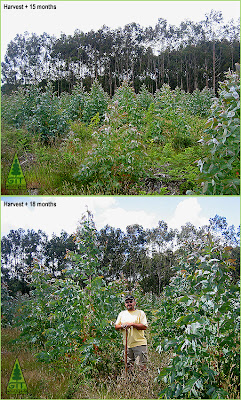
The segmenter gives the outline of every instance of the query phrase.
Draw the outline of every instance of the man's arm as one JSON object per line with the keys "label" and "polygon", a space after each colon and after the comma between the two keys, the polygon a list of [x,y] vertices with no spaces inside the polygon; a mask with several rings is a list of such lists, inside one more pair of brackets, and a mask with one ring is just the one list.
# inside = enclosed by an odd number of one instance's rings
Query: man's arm
{"label": "man's arm", "polygon": [[115,328],[116,330],[125,329],[129,329],[132,325],[133,327],[134,328],[138,330],[146,330],[147,328],[147,326],[141,323],[133,323],[125,322],[127,323],[116,325],[115,324]]}

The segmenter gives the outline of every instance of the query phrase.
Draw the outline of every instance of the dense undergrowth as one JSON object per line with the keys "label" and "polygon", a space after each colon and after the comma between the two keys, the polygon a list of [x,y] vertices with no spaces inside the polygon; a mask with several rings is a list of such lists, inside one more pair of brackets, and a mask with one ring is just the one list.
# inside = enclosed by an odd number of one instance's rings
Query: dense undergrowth
{"label": "dense undergrowth", "polygon": [[[49,84],[44,92],[34,86],[2,97],[2,194],[6,193],[5,184],[15,152],[17,153],[27,184],[26,194],[186,194],[186,191],[205,194],[237,194],[239,190],[239,169],[238,165],[239,149],[237,134],[239,123],[238,119],[239,111],[237,94],[239,82],[237,74],[229,74],[227,81],[221,86],[220,99],[215,98],[211,90],[205,89],[201,92],[197,90],[190,94],[179,89],[171,90],[169,86],[165,85],[153,95],[143,85],[138,94],[125,82],[116,91],[111,100],[96,80],[88,93],[77,85],[71,94],[63,93],[58,98]],[[224,131],[226,139],[222,139],[222,151],[217,145],[219,138],[214,138],[215,126],[210,122],[212,117],[216,121],[215,113],[220,113],[219,107],[226,115],[223,127],[218,124],[221,137]],[[222,168],[222,174],[218,176],[218,185],[216,182],[217,170],[212,168],[214,154],[216,168],[220,163],[220,157],[225,153],[226,168]],[[210,150],[210,141],[217,147]],[[201,172],[206,173],[206,177],[201,176]],[[216,108],[211,104],[219,104]],[[225,180],[228,173],[228,181]]]}

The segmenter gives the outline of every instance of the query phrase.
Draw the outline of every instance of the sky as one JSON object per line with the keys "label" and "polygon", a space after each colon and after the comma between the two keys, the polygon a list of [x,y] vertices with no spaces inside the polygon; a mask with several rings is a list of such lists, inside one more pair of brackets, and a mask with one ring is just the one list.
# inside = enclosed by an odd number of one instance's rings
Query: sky
{"label": "sky", "polygon": [[[63,230],[70,234],[75,232],[82,215],[88,209],[93,213],[95,225],[98,230],[107,225],[125,230],[127,226],[136,223],[143,226],[144,229],[156,227],[161,220],[167,222],[169,228],[179,228],[189,222],[198,227],[208,224],[209,218],[213,218],[216,214],[226,218],[228,225],[233,225],[237,228],[240,222],[240,198],[237,196],[201,196],[197,197],[187,196],[113,196],[94,196],[70,197],[66,196],[44,197],[11,197],[3,196],[1,200],[1,232],[2,236],[6,236],[11,229],[15,230],[19,228],[37,230],[42,229],[50,238],[54,232],[57,236]],[[24,205],[19,207],[13,206],[6,206],[3,202],[19,203]],[[56,206],[46,206],[46,204],[53,204],[56,203]],[[37,203],[41,203],[38,207]]]}
{"label": "sky", "polygon": [[[124,25],[133,22],[139,23],[143,27],[150,26],[154,26],[160,18],[166,19],[168,23],[178,26],[180,22],[189,19],[193,21],[199,21],[203,19],[206,13],[209,13],[213,9],[217,11],[222,11],[225,23],[233,18],[236,22],[240,14],[240,1],[201,1],[197,0],[193,1],[164,1],[160,0],[152,1],[77,1],[38,1],[34,2],[30,1],[5,1],[1,0],[1,53],[3,58],[7,48],[8,43],[18,34],[23,34],[24,32],[35,33],[39,35],[44,32],[59,37],[62,32],[66,34],[73,34],[76,29],[86,32],[92,30],[97,30],[104,25],[113,28],[124,27]],[[50,4],[56,5],[56,9],[31,9],[30,4],[45,6]],[[20,5],[28,5],[28,8],[20,9],[7,9],[6,5]]]}

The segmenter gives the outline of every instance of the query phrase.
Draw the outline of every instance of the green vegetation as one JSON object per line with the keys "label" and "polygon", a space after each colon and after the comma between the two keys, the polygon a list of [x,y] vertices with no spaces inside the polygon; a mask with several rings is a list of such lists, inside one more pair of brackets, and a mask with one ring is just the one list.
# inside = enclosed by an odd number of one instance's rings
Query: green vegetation
{"label": "green vegetation", "polygon": [[202,182],[202,193],[210,195],[222,194],[235,194],[239,193],[240,179],[240,95],[240,82],[238,76],[230,73],[226,73],[226,80],[220,84],[219,97],[212,106],[212,114],[206,124],[204,133],[206,134],[205,144],[208,149],[207,155],[204,160],[200,160],[200,169],[202,173],[200,179]]}
{"label": "green vegetation", "polygon": [[[193,193],[239,194],[239,179],[238,175],[239,151],[238,131],[239,127],[239,99],[238,95],[239,79],[238,74],[228,74],[225,82],[220,85],[220,95],[218,99],[214,98],[211,90],[205,89],[201,92],[197,90],[190,94],[179,89],[171,90],[169,86],[165,85],[153,95],[143,85],[138,94],[126,83],[116,90],[115,94],[111,100],[96,80],[88,93],[76,86],[72,94],[63,93],[58,97],[49,84],[44,92],[34,86],[2,97],[2,193],[7,195],[5,184],[15,152],[17,153],[27,184],[27,191],[18,194],[179,194]],[[202,178],[197,166],[201,166]],[[209,144],[203,147],[202,140]],[[219,117],[212,116],[211,112],[219,115]],[[211,150],[210,141],[215,146]],[[221,141],[222,146],[216,145]],[[217,134],[215,128],[218,124]]]}
{"label": "green vegetation", "polygon": [[[164,264],[167,256],[166,244],[174,240],[175,233],[168,230],[163,221],[145,237],[140,227],[128,227],[128,237],[133,239],[131,254],[135,254],[133,262],[145,263],[141,253],[152,246],[153,253],[150,259],[157,273],[169,275],[163,290],[157,295],[141,288],[140,270],[130,278],[108,278],[110,266],[115,264],[107,251],[107,241],[101,241],[89,211],[82,219],[72,240],[76,247],[67,249],[64,268],[60,274],[52,273],[46,264],[34,257],[28,268],[22,267],[22,272],[31,287],[29,295],[12,295],[4,281],[2,295],[2,312],[4,319],[2,342],[3,355],[2,364],[2,398],[6,398],[6,387],[16,355],[19,360],[29,391],[25,398],[214,398],[239,398],[239,296],[238,277],[233,275],[236,264],[233,253],[239,254],[239,248],[226,245],[235,242],[235,234],[230,236],[232,229],[228,228],[225,219],[217,216],[210,220],[210,225],[195,232],[189,224],[177,237],[178,248],[175,255],[176,262]],[[122,309],[124,295],[132,291],[139,307],[145,310],[149,325],[147,332],[150,362],[148,372],[139,372],[137,365],[134,375],[125,380],[121,335],[113,328],[118,312]],[[27,246],[30,252],[33,234],[31,230]],[[13,259],[4,253],[5,259],[11,263]],[[145,272],[141,271],[142,278],[147,276]]]}
{"label": "green vegetation", "polygon": [[[155,336],[155,342],[159,343],[158,352],[173,352],[171,363],[159,373],[159,379],[163,379],[167,385],[161,393],[161,398],[228,398],[231,391],[234,393],[239,390],[239,362],[240,358],[239,339],[239,285],[233,285],[230,276],[230,270],[233,262],[230,258],[231,247],[224,248],[222,253],[215,247],[213,242],[208,240],[204,247],[197,245],[195,250],[192,254],[188,254],[182,258],[174,276],[165,290],[163,296],[163,301],[156,315],[157,320],[153,324],[152,328]],[[155,333],[160,329],[160,334]]]}

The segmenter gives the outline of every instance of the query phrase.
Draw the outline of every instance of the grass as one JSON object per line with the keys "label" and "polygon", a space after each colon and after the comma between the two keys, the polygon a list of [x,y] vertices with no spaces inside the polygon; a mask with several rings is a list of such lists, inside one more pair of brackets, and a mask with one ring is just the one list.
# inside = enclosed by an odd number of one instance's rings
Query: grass
{"label": "grass", "polygon": [[[36,361],[33,350],[26,348],[26,346],[20,344],[16,345],[11,344],[11,341],[18,337],[19,333],[16,329],[8,328],[3,328],[1,336],[1,348],[2,352],[1,363],[1,398],[9,398],[13,399],[18,398],[62,398],[62,394],[67,391],[68,385],[68,373],[63,374],[52,367],[54,366],[44,364]],[[20,365],[28,390],[28,394],[6,394],[7,387],[16,358],[18,358]]]}
{"label": "grass", "polygon": [[[76,172],[84,157],[93,145],[93,141],[79,140],[77,135],[72,131],[66,138],[57,140],[52,146],[45,146],[37,139],[23,129],[16,129],[5,124],[2,124],[2,194],[46,194],[50,195],[67,194],[80,194],[81,189],[76,187],[73,177],[74,172]],[[27,183],[27,189],[17,193],[8,191],[5,188],[6,182],[13,160],[15,153],[17,153],[24,176]]]}
{"label": "grass", "polygon": [[[15,399],[16,398],[25,398],[46,399],[54,398],[58,399],[65,398],[98,399],[148,399],[157,398],[161,388],[160,384],[155,380],[158,368],[161,368],[169,362],[168,358],[161,360],[159,354],[149,348],[149,362],[147,371],[140,371],[137,369],[132,373],[125,377],[124,368],[121,370],[119,375],[114,375],[99,379],[88,378],[83,375],[76,375],[74,364],[67,367],[62,364],[45,364],[36,360],[35,355],[36,349],[20,344],[12,343],[19,335],[19,331],[14,328],[2,328],[1,342],[2,356],[2,371],[1,398]],[[6,393],[7,386],[17,357],[28,389],[28,393],[23,395],[10,395]]]}

